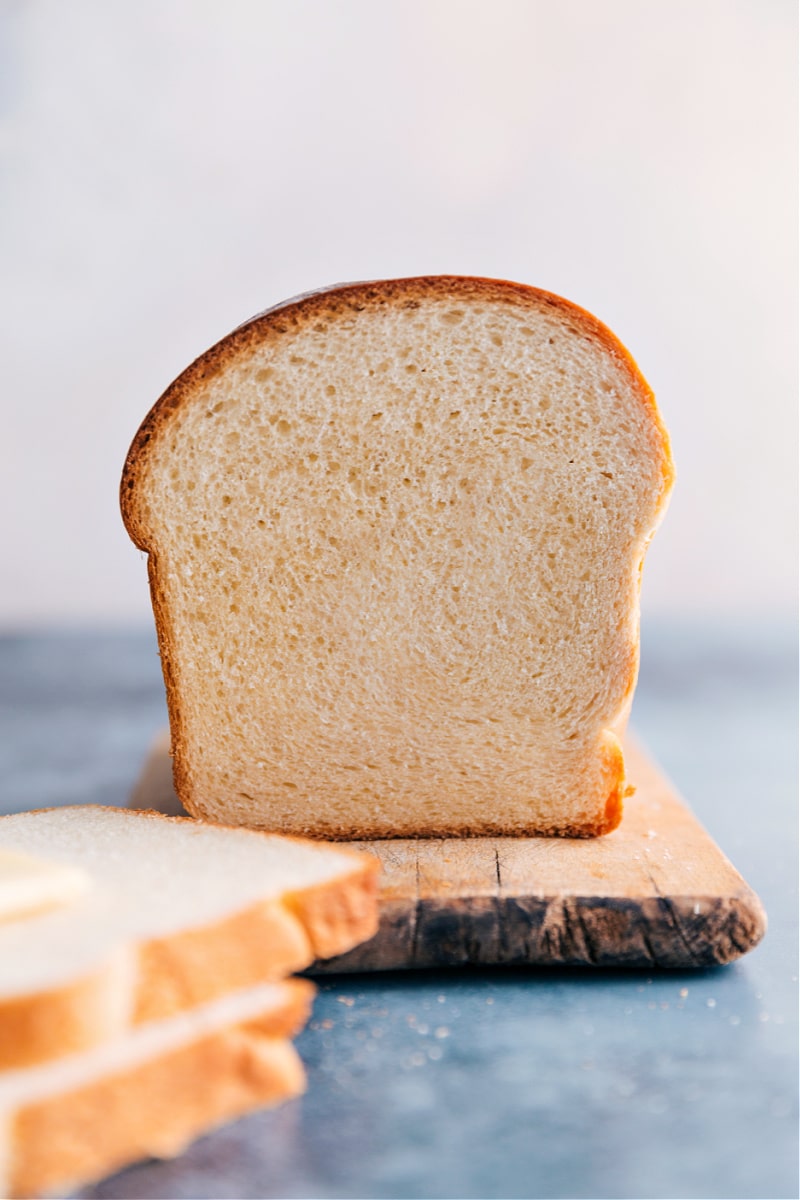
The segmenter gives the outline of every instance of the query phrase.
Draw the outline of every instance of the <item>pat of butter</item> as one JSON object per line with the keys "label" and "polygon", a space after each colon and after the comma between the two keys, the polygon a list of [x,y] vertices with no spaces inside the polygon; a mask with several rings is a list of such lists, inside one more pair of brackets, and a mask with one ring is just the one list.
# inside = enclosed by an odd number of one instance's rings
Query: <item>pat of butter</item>
{"label": "pat of butter", "polygon": [[69,903],[90,889],[91,879],[83,870],[0,848],[0,921],[11,920]]}

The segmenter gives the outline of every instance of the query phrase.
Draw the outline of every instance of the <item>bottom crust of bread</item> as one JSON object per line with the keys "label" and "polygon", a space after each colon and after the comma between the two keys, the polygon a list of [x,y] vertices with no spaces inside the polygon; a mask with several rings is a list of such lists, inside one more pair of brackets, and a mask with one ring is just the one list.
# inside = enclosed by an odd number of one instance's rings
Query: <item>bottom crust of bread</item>
{"label": "bottom crust of bread", "polygon": [[178,1155],[194,1138],[256,1108],[274,1105],[304,1092],[305,1072],[293,1044],[285,1039],[305,1021],[310,1003],[310,989],[296,989],[294,1002],[277,1019],[275,1014],[223,1029],[133,1068],[100,1079],[88,1086],[32,1103],[14,1113],[7,1131],[7,1160],[4,1196],[23,1197],[72,1190],[146,1157],[169,1158]]}
{"label": "bottom crust of bread", "polygon": [[367,827],[349,826],[345,829],[333,829],[326,827],[324,831],[306,831],[300,836],[334,842],[363,842],[401,840],[495,838],[539,838],[591,839],[610,833],[621,823],[623,810],[622,797],[630,792],[623,788],[620,795],[610,796],[603,813],[596,821],[584,823],[533,829],[512,827],[507,824],[488,822],[468,828],[430,825],[410,831],[403,829],[388,831]]}

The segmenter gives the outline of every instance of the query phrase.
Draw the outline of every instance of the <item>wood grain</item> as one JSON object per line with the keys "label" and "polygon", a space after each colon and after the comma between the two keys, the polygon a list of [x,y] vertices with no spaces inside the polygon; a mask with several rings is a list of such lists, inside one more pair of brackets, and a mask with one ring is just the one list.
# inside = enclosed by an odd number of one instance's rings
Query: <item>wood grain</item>
{"label": "wood grain", "polygon": [[[314,965],[315,973],[365,971],[472,964],[577,965],[688,968],[726,964],[757,945],[766,930],[766,918],[761,903],[640,746],[629,737],[625,749],[628,774],[637,791],[626,802],[624,820],[616,831],[599,839],[499,838],[392,840],[349,843],[381,860],[381,924],[376,936],[344,956]],[[155,742],[129,805],[174,813],[182,811],[172,788],[167,734]]]}

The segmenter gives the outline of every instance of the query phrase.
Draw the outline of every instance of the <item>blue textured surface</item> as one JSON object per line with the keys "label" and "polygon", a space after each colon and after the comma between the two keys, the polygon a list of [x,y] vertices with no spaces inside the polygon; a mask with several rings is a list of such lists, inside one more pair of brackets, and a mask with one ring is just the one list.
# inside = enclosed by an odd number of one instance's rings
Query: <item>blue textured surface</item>
{"label": "blue textured surface", "polygon": [[[175,1163],[143,1163],[85,1193],[86,1197],[431,1197],[754,1198],[797,1197],[797,1015],[796,658],[793,630],[658,626],[644,630],[643,667],[633,715],[637,730],[718,842],[766,904],[771,926],[763,945],[731,967],[701,972],[645,974],[619,971],[487,970],[330,978],[322,983],[311,1024],[297,1043],[309,1070],[309,1092],[303,1100],[248,1118],[203,1139]],[[0,639],[0,810],[79,802],[123,803],[152,736],[165,720],[159,665],[151,636],[74,634]]]}

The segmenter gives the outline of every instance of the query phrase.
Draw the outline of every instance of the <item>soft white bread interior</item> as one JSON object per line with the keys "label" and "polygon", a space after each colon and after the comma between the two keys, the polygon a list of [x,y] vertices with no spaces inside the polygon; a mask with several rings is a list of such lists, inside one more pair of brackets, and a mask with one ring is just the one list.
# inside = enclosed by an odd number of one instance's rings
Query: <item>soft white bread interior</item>
{"label": "soft white bread interior", "polygon": [[43,1062],[117,1037],[129,1027],[185,1010],[227,993],[307,967],[314,959],[335,955],[372,935],[377,927],[376,862],[347,850],[148,813],[90,807],[71,807],[5,816],[0,821],[0,845],[10,851],[44,856],[86,873],[92,887],[68,906],[0,924],[0,1069]]}
{"label": "soft white bread interior", "polygon": [[124,520],[134,541],[149,554],[150,581],[169,702],[177,793],[189,811],[212,820],[335,838],[476,834],[596,835],[614,828],[621,816],[625,774],[618,736],[627,717],[638,666],[638,595],[643,557],[673,483],[669,442],[651,392],[626,350],[598,320],[563,299],[519,285],[456,276],[344,286],[300,298],[249,322],[205,354],[172,385],[147,417],[128,454],[121,489]]}
{"label": "soft white bread interior", "polygon": [[217,1125],[262,1105],[273,1104],[303,1092],[305,1080],[302,1064],[289,1040],[307,1019],[314,988],[303,981],[265,985],[232,994],[187,1013],[129,1031],[115,1041],[56,1062],[0,1074],[0,1195],[10,1198],[71,1190],[143,1157],[171,1157],[182,1151],[191,1139]]}

